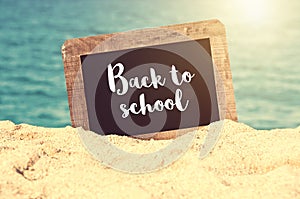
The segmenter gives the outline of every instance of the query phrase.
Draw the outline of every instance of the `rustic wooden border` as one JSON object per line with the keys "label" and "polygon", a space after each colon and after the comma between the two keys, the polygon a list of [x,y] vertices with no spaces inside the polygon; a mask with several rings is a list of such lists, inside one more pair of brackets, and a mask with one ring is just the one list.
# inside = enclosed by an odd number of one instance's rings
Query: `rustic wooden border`
{"label": "rustic wooden border", "polygon": [[[237,121],[236,107],[229,60],[228,51],[225,28],[223,24],[218,19],[198,22],[159,27],[178,32],[195,40],[209,38],[210,40],[212,57],[214,65],[217,95],[219,107],[220,117],[222,119],[229,119]],[[89,130],[89,123],[87,111],[86,102],[82,77],[81,64],[80,55],[91,54],[91,53],[99,43],[119,33],[112,34],[109,34],[80,38],[71,39],[66,41],[61,48],[65,74],[71,121],[73,127],[82,126],[84,129]],[[167,37],[161,38],[158,36],[155,38],[149,38],[147,42],[141,41],[132,43],[132,42],[127,41],[126,45],[114,46],[114,50],[122,50],[128,48],[145,47],[145,46],[169,43],[176,42],[176,38]],[[175,137],[191,129],[184,129],[158,133],[154,138],[161,139]],[[99,49],[98,52],[104,52],[104,49]]]}

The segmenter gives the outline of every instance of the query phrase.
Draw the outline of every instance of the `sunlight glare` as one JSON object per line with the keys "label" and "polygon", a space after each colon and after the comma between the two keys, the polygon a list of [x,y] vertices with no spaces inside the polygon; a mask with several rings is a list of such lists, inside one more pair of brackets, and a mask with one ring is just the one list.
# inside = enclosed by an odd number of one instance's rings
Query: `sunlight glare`
{"label": "sunlight glare", "polygon": [[265,0],[239,0],[237,1],[239,5],[240,11],[242,15],[245,20],[255,22],[259,22],[264,20],[266,16],[267,9]]}

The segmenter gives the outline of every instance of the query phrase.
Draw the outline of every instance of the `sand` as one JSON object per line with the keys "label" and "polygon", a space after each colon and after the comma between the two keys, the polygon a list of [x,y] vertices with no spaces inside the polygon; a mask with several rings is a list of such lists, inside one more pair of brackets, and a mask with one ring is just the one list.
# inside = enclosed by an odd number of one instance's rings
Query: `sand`
{"label": "sand", "polygon": [[[226,120],[221,137],[214,149],[208,157],[202,160],[199,159],[199,149],[204,140],[207,128],[202,129],[198,131],[191,147],[182,157],[171,165],[161,170],[144,174],[133,174],[122,172],[103,166],[88,153],[83,146],[75,129],[71,127],[59,128],[47,128],[32,126],[25,124],[16,125],[9,121],[0,121],[0,198],[110,198],[274,198],[300,198],[300,127],[293,129],[276,129],[268,131],[258,131],[246,125]],[[110,140],[121,148],[131,151],[144,152],[157,150],[171,141],[141,140],[118,136],[109,136]]]}

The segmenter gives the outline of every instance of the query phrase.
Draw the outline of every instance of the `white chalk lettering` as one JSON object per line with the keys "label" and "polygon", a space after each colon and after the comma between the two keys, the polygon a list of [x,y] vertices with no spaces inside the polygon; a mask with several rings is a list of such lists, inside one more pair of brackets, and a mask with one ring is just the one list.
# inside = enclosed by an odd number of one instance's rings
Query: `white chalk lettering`
{"label": "white chalk lettering", "polygon": [[166,99],[164,102],[161,100],[156,100],[153,105],[146,103],[145,95],[144,93],[140,94],[139,99],[139,105],[138,107],[138,103],[133,103],[128,106],[128,109],[126,104],[122,104],[121,103],[120,108],[123,112],[122,117],[124,118],[128,117],[130,113],[135,114],[140,114],[144,115],[148,112],[153,113],[151,112],[157,111],[161,112],[165,109],[169,110],[173,110],[175,106],[179,111],[183,112],[188,108],[189,100],[186,100],[185,105],[182,104],[182,91],[178,88],[175,93],[175,100],[170,99]]}
{"label": "white chalk lettering", "polygon": [[[128,80],[124,77],[122,75],[124,71],[124,66],[122,63],[118,63],[113,66],[110,63],[108,66],[108,78],[109,86],[110,90],[114,93],[115,92],[119,95],[123,95],[127,93],[129,87],[134,88],[140,89],[144,87],[147,88],[154,87],[152,88],[158,89],[159,86],[164,86],[166,81],[167,80],[160,75],[157,75],[157,74],[154,68],[150,68],[149,70],[150,74],[150,77],[146,76],[143,76],[140,80],[139,77],[131,77],[128,82]],[[117,79],[121,80],[121,88],[116,89],[116,81]],[[118,70],[117,74],[114,74],[114,70],[116,70],[117,68]]]}
{"label": "white chalk lettering", "polygon": [[191,73],[187,71],[183,72],[181,81],[179,81],[177,73],[178,73],[178,71],[174,65],[173,64],[170,72],[171,74],[171,78],[174,84],[178,86],[182,85],[183,82],[188,83],[190,83],[192,79],[195,75],[196,74],[191,74]]}

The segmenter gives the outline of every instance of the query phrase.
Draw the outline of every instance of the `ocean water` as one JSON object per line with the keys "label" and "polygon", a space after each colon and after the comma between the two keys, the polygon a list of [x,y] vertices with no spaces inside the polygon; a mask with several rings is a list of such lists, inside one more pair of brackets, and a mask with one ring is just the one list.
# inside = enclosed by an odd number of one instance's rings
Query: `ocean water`
{"label": "ocean water", "polygon": [[11,120],[16,123],[26,123],[50,127],[61,127],[70,124],[69,112],[60,47],[66,39],[157,26],[218,18],[226,25],[229,48],[229,52],[239,120],[256,128],[263,129],[300,126],[300,2],[296,0],[287,1],[279,0],[229,0],[225,1],[217,0],[206,1],[202,0],[187,0],[183,1],[155,0],[150,1],[132,0],[125,1],[117,0],[107,1],[103,0],[71,1],[55,0],[51,1],[29,0],[20,1],[0,0],[0,120]]}

